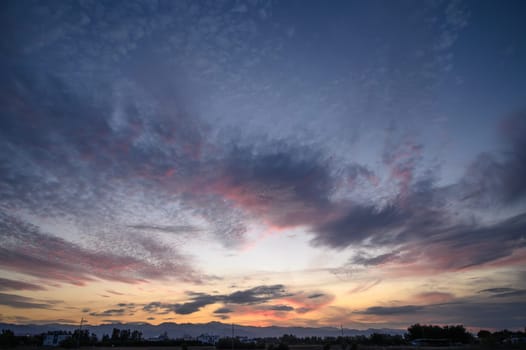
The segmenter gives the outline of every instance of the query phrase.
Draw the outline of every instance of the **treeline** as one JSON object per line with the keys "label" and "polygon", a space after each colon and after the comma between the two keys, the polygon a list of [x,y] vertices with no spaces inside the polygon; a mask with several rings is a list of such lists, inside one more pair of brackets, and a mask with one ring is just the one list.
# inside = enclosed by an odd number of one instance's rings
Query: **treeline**
{"label": "treeline", "polygon": [[434,325],[421,325],[417,323],[409,327],[405,337],[407,340],[412,341],[422,339],[444,340],[452,344],[468,344],[473,343],[475,339],[473,335],[466,330],[462,325],[443,326],[445,327]]}
{"label": "treeline", "polygon": [[165,347],[174,346],[180,347],[184,350],[190,346],[215,345],[217,349],[249,349],[288,350],[289,346],[302,345],[320,345],[325,350],[356,350],[359,346],[371,346],[438,345],[442,346],[479,343],[490,348],[497,347],[503,344],[507,346],[517,345],[521,348],[525,348],[526,340],[526,333],[519,331],[515,332],[506,330],[492,332],[485,330],[479,331],[476,337],[467,331],[462,325],[443,326],[414,324],[410,326],[404,336],[387,334],[374,333],[368,336],[313,337],[297,337],[291,334],[286,334],[280,337],[257,338],[249,341],[245,338],[235,337],[234,339],[227,337],[221,338],[214,344],[208,344],[197,340],[179,339],[169,339],[166,333],[157,338],[143,339],[142,332],[135,330],[114,328],[111,334],[104,334],[100,340],[87,329],[79,330],[72,332],[58,331],[29,336],[17,336],[10,330],[2,330],[0,334],[0,348],[12,348],[18,345],[27,346],[42,346],[47,336],[66,336],[59,345],[65,348],[72,348],[80,346],[97,346],[110,347],[117,346],[121,347],[132,346],[139,347],[146,346],[150,347],[159,346]]}
{"label": "treeline", "polygon": [[526,348],[526,327],[524,332],[520,331],[514,331],[504,330],[493,332],[493,333],[487,330],[481,330],[476,334],[481,344],[490,347],[501,344],[512,345],[522,345],[523,348]]}

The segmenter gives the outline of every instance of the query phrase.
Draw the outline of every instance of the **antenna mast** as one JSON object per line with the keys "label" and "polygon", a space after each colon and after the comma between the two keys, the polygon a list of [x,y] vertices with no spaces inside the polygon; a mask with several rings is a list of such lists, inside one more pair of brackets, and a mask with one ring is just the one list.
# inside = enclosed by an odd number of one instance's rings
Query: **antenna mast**
{"label": "antenna mast", "polygon": [[80,340],[82,327],[83,323],[87,322],[86,321],[82,316],[81,319],[79,326],[77,341],[77,348],[80,347]]}
{"label": "antenna mast", "polygon": [[232,342],[231,344],[232,350],[234,350],[234,323],[232,323]]}

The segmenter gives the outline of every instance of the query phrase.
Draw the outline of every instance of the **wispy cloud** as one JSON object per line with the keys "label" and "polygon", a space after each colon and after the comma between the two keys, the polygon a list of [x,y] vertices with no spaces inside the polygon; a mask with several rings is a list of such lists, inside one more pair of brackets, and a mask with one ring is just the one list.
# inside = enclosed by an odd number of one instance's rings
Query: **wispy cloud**
{"label": "wispy cloud", "polygon": [[50,301],[40,300],[28,297],[17,295],[12,294],[0,293],[0,304],[10,307],[20,309],[52,309],[57,302],[55,301]]}
{"label": "wispy cloud", "polygon": [[412,314],[424,310],[425,306],[407,305],[401,306],[376,306],[370,307],[360,312],[360,313],[368,315],[393,315],[408,314]]}
{"label": "wispy cloud", "polygon": [[[1,248],[0,266],[25,274],[45,279],[80,285],[97,278],[128,283],[136,283],[152,278],[162,279],[170,277],[199,282],[199,276],[191,266],[184,263],[180,259],[176,262],[164,261],[161,265],[153,264],[148,261],[125,255],[119,255],[115,253],[89,250],[60,238],[42,233],[37,227],[2,213],[0,217],[0,223],[6,242]],[[54,256],[54,260],[48,260],[48,256]]]}
{"label": "wispy cloud", "polygon": [[44,290],[47,288],[45,288],[41,285],[20,281],[10,280],[11,279],[0,278],[0,290],[31,290],[33,291]]}

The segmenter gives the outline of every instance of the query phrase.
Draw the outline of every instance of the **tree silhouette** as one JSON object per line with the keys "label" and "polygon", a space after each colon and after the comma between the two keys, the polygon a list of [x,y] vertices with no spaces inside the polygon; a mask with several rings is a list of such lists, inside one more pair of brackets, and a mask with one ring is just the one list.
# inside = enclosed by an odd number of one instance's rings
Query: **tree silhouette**
{"label": "tree silhouette", "polygon": [[15,347],[17,344],[17,340],[14,334],[14,332],[8,329],[3,329],[0,334],[0,347],[4,348],[8,348]]}

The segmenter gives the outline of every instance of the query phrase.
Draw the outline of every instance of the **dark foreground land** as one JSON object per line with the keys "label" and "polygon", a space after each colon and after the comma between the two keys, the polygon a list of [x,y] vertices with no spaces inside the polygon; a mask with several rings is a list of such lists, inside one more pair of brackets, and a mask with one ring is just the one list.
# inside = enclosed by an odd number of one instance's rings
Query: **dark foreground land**
{"label": "dark foreground land", "polygon": [[[473,344],[471,345],[445,346],[410,346],[406,345],[402,346],[383,346],[357,345],[356,349],[359,350],[526,350],[526,345],[511,345],[501,344],[490,347],[483,345]],[[148,350],[218,350],[213,346],[191,346],[187,347],[177,346],[154,346],[126,347],[107,347],[83,346],[79,349],[88,350],[131,350],[135,349]],[[291,345],[288,350],[324,350],[324,345]],[[36,346],[17,346],[16,350],[46,350],[55,349],[59,350],[64,348],[58,347],[54,348],[50,347]],[[333,350],[341,350],[340,347],[335,346],[330,348]],[[238,350],[254,350],[252,349],[235,349]],[[16,349],[14,348],[4,348],[5,349]]]}

